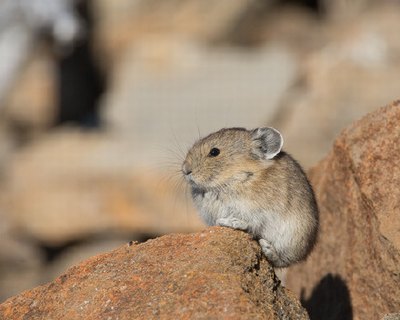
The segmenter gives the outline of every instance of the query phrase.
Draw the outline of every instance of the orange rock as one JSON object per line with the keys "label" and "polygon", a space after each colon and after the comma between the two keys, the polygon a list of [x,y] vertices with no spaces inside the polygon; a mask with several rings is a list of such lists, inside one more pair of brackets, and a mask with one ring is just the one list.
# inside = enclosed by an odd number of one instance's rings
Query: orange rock
{"label": "orange rock", "polygon": [[17,319],[143,319],[308,319],[307,313],[289,291],[281,286],[271,267],[261,253],[259,245],[243,232],[214,226],[199,233],[185,235],[174,234],[151,240],[139,245],[127,245],[109,253],[94,257],[70,269],[64,274],[51,283],[23,293],[8,300],[0,305],[0,318]]}
{"label": "orange rock", "polygon": [[[299,294],[302,293],[305,304],[309,310],[311,319],[380,319],[387,313],[398,312],[400,308],[400,208],[400,100],[386,107],[369,114],[341,133],[329,155],[311,171],[311,180],[315,189],[320,209],[320,238],[314,251],[306,262],[289,270],[287,277],[287,286]],[[334,311],[337,317],[331,317]]]}

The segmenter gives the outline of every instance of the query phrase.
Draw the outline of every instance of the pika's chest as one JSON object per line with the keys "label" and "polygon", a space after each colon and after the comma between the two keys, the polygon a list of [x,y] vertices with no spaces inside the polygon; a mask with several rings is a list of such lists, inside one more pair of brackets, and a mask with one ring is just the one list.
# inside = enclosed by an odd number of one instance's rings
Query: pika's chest
{"label": "pika's chest", "polygon": [[209,225],[215,225],[217,219],[221,218],[225,218],[231,216],[236,216],[240,214],[246,213],[249,209],[249,204],[241,198],[237,197],[228,197],[224,195],[211,192],[206,192],[206,193],[193,196],[193,201],[201,216],[205,223]]}

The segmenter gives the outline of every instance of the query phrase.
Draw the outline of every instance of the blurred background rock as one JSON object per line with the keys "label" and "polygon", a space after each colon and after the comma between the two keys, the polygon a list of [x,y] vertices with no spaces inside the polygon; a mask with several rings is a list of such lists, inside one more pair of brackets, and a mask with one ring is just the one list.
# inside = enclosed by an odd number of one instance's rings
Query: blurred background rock
{"label": "blurred background rock", "polygon": [[224,0],[216,1],[194,0],[56,0],[2,0],[0,7],[0,300],[53,278],[78,261],[132,239],[140,241],[170,232],[188,232],[201,229],[202,225],[194,211],[178,172],[184,152],[198,136],[226,126],[274,126],[284,133],[287,149],[308,169],[322,158],[341,129],[366,113],[399,97],[400,89],[400,5],[397,1],[257,0]]}

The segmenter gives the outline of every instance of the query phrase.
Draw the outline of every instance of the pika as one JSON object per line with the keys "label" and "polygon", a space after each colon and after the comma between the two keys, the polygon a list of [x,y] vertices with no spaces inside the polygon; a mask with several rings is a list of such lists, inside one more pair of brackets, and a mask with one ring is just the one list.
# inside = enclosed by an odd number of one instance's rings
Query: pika
{"label": "pika", "polygon": [[225,128],[209,135],[196,142],[188,152],[182,166],[182,173],[190,185],[192,198],[203,220],[209,225],[217,225],[246,231],[258,241],[264,254],[273,266],[278,268],[287,267],[306,258],[315,244],[318,228],[318,209],[313,190],[301,166],[288,154],[282,150],[283,138],[278,130],[268,127],[251,130],[240,128]]}

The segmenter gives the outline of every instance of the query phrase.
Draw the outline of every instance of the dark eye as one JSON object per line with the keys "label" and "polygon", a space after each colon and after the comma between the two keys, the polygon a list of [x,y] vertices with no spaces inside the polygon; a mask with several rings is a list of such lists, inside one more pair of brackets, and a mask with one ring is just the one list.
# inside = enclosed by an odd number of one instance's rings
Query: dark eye
{"label": "dark eye", "polygon": [[212,148],[209,153],[210,158],[211,157],[215,157],[219,155],[220,154],[220,150],[217,148]]}

